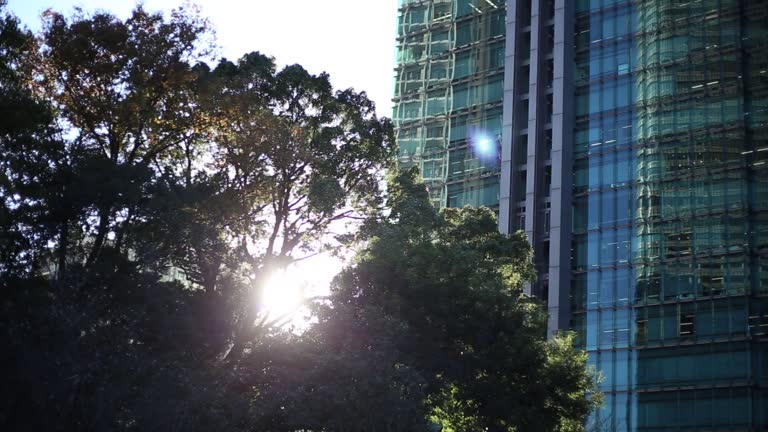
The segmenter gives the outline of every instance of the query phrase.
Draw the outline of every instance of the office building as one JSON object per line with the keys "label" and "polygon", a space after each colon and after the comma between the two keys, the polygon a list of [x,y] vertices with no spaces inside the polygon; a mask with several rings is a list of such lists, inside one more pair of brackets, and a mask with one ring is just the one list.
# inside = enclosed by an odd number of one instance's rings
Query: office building
{"label": "office building", "polygon": [[497,206],[499,193],[499,147],[501,138],[506,9],[502,0],[485,0],[478,2],[436,1],[403,2],[399,21],[398,66],[396,79],[394,120],[396,124],[400,167],[417,165],[430,191],[430,197],[436,206],[460,207],[466,205]]}
{"label": "office building", "polygon": [[525,230],[535,250],[539,281],[528,289],[549,306],[549,332],[574,329],[593,366],[602,372],[605,406],[591,418],[590,430],[619,431],[768,430],[768,0],[434,0],[401,2],[395,117],[402,166],[419,165],[436,206],[497,205],[501,231]]}

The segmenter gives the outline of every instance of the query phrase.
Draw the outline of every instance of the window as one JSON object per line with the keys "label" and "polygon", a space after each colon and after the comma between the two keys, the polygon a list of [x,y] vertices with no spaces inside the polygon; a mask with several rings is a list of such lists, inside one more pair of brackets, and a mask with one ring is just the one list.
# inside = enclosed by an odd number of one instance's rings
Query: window
{"label": "window", "polygon": [[554,35],[555,33],[554,26],[550,25],[546,27],[544,43],[544,52],[552,52],[554,45]]}
{"label": "window", "polygon": [[520,38],[520,44],[518,48],[520,55],[521,60],[530,60],[531,42],[531,36],[530,32],[523,32]]}
{"label": "window", "polygon": [[447,69],[445,65],[432,64],[430,71],[430,79],[435,80],[441,80],[447,78]]}
{"label": "window", "polygon": [[518,84],[520,93],[529,93],[530,69],[530,65],[522,65],[518,73]]}
{"label": "window", "polygon": [[529,103],[528,99],[523,99],[519,101],[518,108],[517,118],[519,126],[518,127],[520,130],[528,128],[529,110]]}
{"label": "window", "polygon": [[451,120],[450,139],[452,143],[465,140],[467,137],[467,116],[459,116]]}
{"label": "window", "polygon": [[545,70],[545,85],[548,89],[552,88],[554,76],[554,68],[553,59],[549,59],[546,61]]}
{"label": "window", "polygon": [[478,10],[473,3],[474,3],[478,0],[460,0],[455,2],[457,7],[456,12],[456,17],[460,17],[468,15]]}
{"label": "window", "polygon": [[554,17],[555,5],[555,1],[553,0],[544,0],[541,6],[542,11],[545,13],[545,17],[548,19],[552,19]]}
{"label": "window", "polygon": [[431,55],[438,56],[448,51],[450,48],[449,34],[447,30],[443,31],[439,31],[432,33],[431,50]]}
{"label": "window", "polygon": [[518,11],[519,15],[518,19],[521,27],[530,26],[531,20],[531,0],[524,0],[518,2]]}
{"label": "window", "polygon": [[527,155],[528,135],[524,134],[520,135],[517,141],[513,147],[514,151],[515,163],[518,165],[525,165],[527,162]]}
{"label": "window", "polygon": [[444,125],[440,124],[430,124],[430,125],[426,127],[426,130],[427,138],[442,138],[444,131]]}
{"label": "window", "polygon": [[551,123],[552,121],[553,109],[553,94],[547,94],[545,100],[545,123]]}
{"label": "window", "polygon": [[[490,37],[498,36],[504,34],[505,30],[506,18],[505,14],[501,12],[497,12],[490,16]],[[490,0],[484,0],[487,2]]]}
{"label": "window", "polygon": [[472,35],[472,31],[471,22],[465,22],[458,25],[456,29],[456,45],[457,47],[468,44],[473,42]]}
{"label": "window", "polygon": [[438,21],[449,20],[451,16],[451,3],[436,3],[434,6],[434,16],[433,20]]}
{"label": "window", "polygon": [[456,79],[466,77],[470,75],[474,72],[474,63],[473,58],[470,51],[466,51],[456,55],[455,66],[455,74],[454,78]]}
{"label": "window", "polygon": [[516,191],[517,189],[517,195],[521,200],[525,199],[527,187],[527,171],[523,170],[518,173],[517,184]]}
{"label": "window", "polygon": [[695,315],[693,311],[689,311],[681,310],[679,324],[679,333],[680,337],[690,337],[694,336],[695,332]]}
{"label": "window", "polygon": [[525,230],[526,213],[525,208],[523,205],[522,207],[518,207],[516,215],[516,228],[519,230]]}
{"label": "window", "polygon": [[453,88],[453,109],[460,109],[468,107],[469,101],[470,91],[469,87],[465,84]]}
{"label": "window", "polygon": [[496,44],[489,49],[489,69],[493,69],[505,66],[504,65],[505,48],[503,44]]}

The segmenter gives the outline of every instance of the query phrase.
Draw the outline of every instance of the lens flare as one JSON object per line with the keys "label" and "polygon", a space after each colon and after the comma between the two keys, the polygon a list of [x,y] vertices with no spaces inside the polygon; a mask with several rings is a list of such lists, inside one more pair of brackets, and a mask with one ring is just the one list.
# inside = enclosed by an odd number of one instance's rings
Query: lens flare
{"label": "lens flare", "polygon": [[488,161],[498,159],[498,141],[495,136],[481,129],[478,129],[471,132],[469,142],[478,158]]}

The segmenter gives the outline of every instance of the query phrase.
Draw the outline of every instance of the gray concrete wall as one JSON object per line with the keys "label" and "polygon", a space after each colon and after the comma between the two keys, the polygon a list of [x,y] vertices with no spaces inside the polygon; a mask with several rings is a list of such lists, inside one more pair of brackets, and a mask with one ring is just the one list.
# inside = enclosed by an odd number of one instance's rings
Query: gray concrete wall
{"label": "gray concrete wall", "polygon": [[[525,48],[517,45],[525,30],[519,11],[519,1],[509,0],[507,7],[507,26],[505,62],[505,90],[502,144],[499,227],[502,232],[509,233],[518,230],[516,216],[519,203],[525,202],[525,231],[540,261],[547,239],[549,243],[549,265],[539,279],[548,283],[549,335],[569,327],[571,265],[572,149],[574,96],[572,79],[573,55],[574,3],[570,0],[556,0],[553,18],[545,8],[546,1],[532,0],[530,23],[530,73],[527,86],[521,86],[519,74],[523,72]],[[550,191],[544,191],[544,173],[548,165],[545,135],[549,127],[546,102],[549,91],[544,65],[552,57],[554,69],[552,86],[553,104],[551,121],[552,135],[551,167],[552,179]],[[526,186],[524,195],[517,192],[521,174],[513,149],[522,132],[527,132],[528,140],[525,152]],[[545,232],[543,210],[549,200],[551,208],[549,232]],[[551,18],[554,22],[554,43],[551,47],[546,39]],[[521,119],[517,112],[528,97],[528,119]],[[530,285],[525,291],[532,293]]]}
{"label": "gray concrete wall", "polygon": [[552,156],[552,185],[551,190],[549,292],[549,320],[548,331],[550,335],[559,330],[570,328],[571,251],[572,236],[573,142],[575,98],[573,80],[574,12],[575,6],[573,0],[555,0],[554,75],[553,79]]}
{"label": "gray concrete wall", "polygon": [[517,1],[508,1],[507,8],[505,57],[504,86],[503,119],[501,158],[501,173],[499,219],[499,230],[504,233],[510,233],[515,230],[514,223],[516,204],[512,195],[513,189],[512,179],[515,169],[514,165],[513,142],[515,134],[514,115],[514,108],[516,101],[515,83],[518,77],[518,67],[519,63],[517,53]]}

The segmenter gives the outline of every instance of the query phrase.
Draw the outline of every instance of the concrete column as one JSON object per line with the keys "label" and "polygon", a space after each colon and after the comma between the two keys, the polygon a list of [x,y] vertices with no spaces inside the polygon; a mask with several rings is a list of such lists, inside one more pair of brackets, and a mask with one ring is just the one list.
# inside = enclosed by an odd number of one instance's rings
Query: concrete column
{"label": "concrete column", "polygon": [[514,221],[516,205],[513,195],[513,176],[516,170],[514,165],[513,142],[516,135],[514,121],[514,111],[516,100],[516,94],[515,85],[517,78],[519,63],[517,48],[517,1],[507,1],[507,7],[504,76],[504,91],[502,128],[501,159],[500,198],[499,209],[499,231],[509,234],[515,230]]}
{"label": "concrete column", "polygon": [[551,337],[557,330],[569,329],[570,324],[571,256],[572,228],[573,152],[574,108],[573,60],[574,4],[571,0],[556,0],[555,5],[554,65],[552,135],[552,182],[551,193],[549,279],[548,308],[549,314],[548,332]]}
{"label": "concrete column", "polygon": [[539,200],[539,181],[540,177],[539,168],[539,144],[542,128],[540,123],[543,119],[540,106],[541,98],[541,75],[540,70],[541,59],[546,55],[541,48],[541,36],[544,26],[540,12],[539,1],[532,1],[531,22],[530,73],[528,95],[528,144],[526,165],[527,169],[527,176],[525,198],[525,206],[526,214],[525,231],[531,244],[535,246],[537,239],[537,227],[539,223],[536,212]]}

